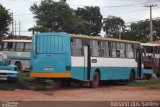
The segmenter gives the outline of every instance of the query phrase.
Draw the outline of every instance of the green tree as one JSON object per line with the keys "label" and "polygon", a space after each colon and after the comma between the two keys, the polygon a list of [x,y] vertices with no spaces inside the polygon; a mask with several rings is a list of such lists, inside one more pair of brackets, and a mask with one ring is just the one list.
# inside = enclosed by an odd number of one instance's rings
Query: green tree
{"label": "green tree", "polygon": [[113,16],[108,16],[108,17],[103,19],[103,32],[104,30],[106,32],[106,36],[109,37],[119,38],[118,37],[120,32],[124,32],[126,27],[125,24],[124,20],[119,17]]}
{"label": "green tree", "polygon": [[8,10],[0,4],[0,40],[2,40],[2,38],[6,36],[8,33],[9,28],[7,27],[10,25],[12,18],[11,19],[11,14],[9,12],[9,10]]}
{"label": "green tree", "polygon": [[57,2],[55,2],[51,0],[42,0],[40,4],[41,5],[33,4],[30,9],[33,13],[35,15],[34,18],[36,19],[36,23],[37,25],[33,28],[29,29],[30,31],[34,29],[35,31],[44,32],[52,31],[59,32],[75,33],[78,34],[88,34],[90,30],[90,24],[86,21],[81,19],[75,15],[74,10],[70,8],[68,4],[67,5],[66,0],[61,0]]}
{"label": "green tree", "polygon": [[[138,40],[142,42],[148,42],[149,41],[150,33],[150,22],[147,18],[147,20],[136,22],[138,23],[131,23],[130,27],[131,31],[132,32],[136,34],[134,35],[136,35]],[[153,20],[153,40],[156,41],[154,40],[159,40],[160,38],[160,19],[157,19]]]}
{"label": "green tree", "polygon": [[96,6],[97,7],[90,6],[92,7],[86,6],[83,8],[77,8],[77,10],[75,10],[76,15],[80,18],[89,22],[91,26],[91,32],[90,30],[89,35],[91,35],[95,36],[99,35],[100,31],[101,33],[102,24],[102,20],[103,18],[100,11],[100,8]]}

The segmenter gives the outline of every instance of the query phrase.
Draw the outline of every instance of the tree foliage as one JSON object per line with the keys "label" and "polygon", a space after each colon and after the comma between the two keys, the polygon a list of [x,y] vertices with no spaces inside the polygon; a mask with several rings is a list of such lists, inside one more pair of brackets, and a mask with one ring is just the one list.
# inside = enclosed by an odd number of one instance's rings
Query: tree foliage
{"label": "tree foliage", "polygon": [[30,9],[32,11],[35,16],[37,26],[36,26],[33,28],[32,28],[28,30],[33,30],[33,29],[37,31],[44,32],[52,31],[59,32],[75,33],[78,34],[89,34],[90,30],[91,31],[89,22],[86,21],[76,16],[74,10],[70,8],[68,4],[67,5],[66,0],[61,0],[57,2],[55,2],[51,0],[42,0],[40,4],[41,5],[33,4]]}
{"label": "tree foliage", "polygon": [[9,12],[9,10],[8,10],[0,4],[0,39],[1,39],[8,34],[9,27],[8,29],[8,27],[11,22],[12,18],[11,19],[11,14]]}
{"label": "tree foliage", "polygon": [[102,20],[103,18],[100,11],[100,8],[96,6],[97,7],[90,6],[92,7],[86,6],[83,8],[77,8],[77,10],[75,10],[76,15],[80,18],[89,22],[91,26],[91,33],[90,31],[89,35],[95,35],[93,36],[97,35],[95,36],[99,35],[100,31],[101,33],[102,24]]}
{"label": "tree foliage", "polygon": [[[145,21],[140,21],[136,23],[132,23],[130,26],[131,32],[133,32],[136,36],[139,41],[146,42],[146,38],[149,42],[150,34],[150,21],[148,20],[143,20]],[[153,20],[153,40],[159,40],[160,36],[160,19],[157,19]]]}
{"label": "tree foliage", "polygon": [[124,20],[119,17],[113,16],[108,16],[108,17],[103,19],[103,31],[107,32],[106,33],[107,38],[108,37],[112,37],[117,38],[119,34],[120,30],[123,30],[120,32],[124,32],[125,28],[126,28]]}
{"label": "tree foliage", "polygon": [[[107,38],[108,37],[111,37],[118,38],[118,37],[120,33],[119,27],[121,26],[122,27],[121,36],[122,39],[138,41],[143,42],[149,42],[150,38],[150,21],[148,19],[143,21],[139,21],[135,23],[131,23],[127,28],[124,21],[124,20],[118,17],[114,16],[109,16],[106,18],[104,18],[103,25],[103,29],[106,33]],[[156,41],[154,40],[159,40],[160,38],[160,19],[157,19],[153,20],[153,38],[154,36],[153,40]]]}

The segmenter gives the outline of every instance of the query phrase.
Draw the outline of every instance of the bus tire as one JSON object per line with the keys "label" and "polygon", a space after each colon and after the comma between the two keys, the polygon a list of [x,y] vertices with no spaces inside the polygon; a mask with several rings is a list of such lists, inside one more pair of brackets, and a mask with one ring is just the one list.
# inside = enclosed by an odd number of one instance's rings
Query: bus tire
{"label": "bus tire", "polygon": [[93,78],[90,85],[92,88],[97,88],[99,86],[100,82],[100,76],[99,72],[95,71],[97,72],[94,72]]}
{"label": "bus tire", "polygon": [[130,73],[129,80],[129,82],[133,82],[135,79],[135,73],[133,69]]}
{"label": "bus tire", "polygon": [[16,62],[15,65],[17,66],[17,70],[18,72],[22,70],[22,67],[20,62]]}

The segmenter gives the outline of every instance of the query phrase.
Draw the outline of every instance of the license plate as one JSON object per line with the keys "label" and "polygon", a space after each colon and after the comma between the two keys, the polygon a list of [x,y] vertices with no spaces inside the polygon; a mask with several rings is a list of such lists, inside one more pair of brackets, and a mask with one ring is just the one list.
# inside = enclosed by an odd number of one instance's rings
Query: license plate
{"label": "license plate", "polygon": [[45,67],[44,70],[49,71],[53,71],[53,67]]}

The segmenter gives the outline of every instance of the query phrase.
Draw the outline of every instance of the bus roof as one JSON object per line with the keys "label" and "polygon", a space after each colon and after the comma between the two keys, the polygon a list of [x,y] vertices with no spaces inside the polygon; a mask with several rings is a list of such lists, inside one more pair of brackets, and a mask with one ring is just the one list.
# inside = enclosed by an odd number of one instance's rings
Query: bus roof
{"label": "bus roof", "polygon": [[23,40],[11,39],[5,39],[7,40],[3,40],[3,42],[32,42],[32,40]]}
{"label": "bus roof", "polygon": [[118,42],[122,42],[131,43],[135,43],[140,44],[140,42],[136,41],[123,40],[111,38],[107,38],[95,36],[79,35],[73,34],[71,34],[72,37],[81,38],[92,39],[101,40],[105,40]]}
{"label": "bus roof", "polygon": [[160,46],[159,44],[146,43],[141,43],[142,46],[150,46],[151,47]]}

